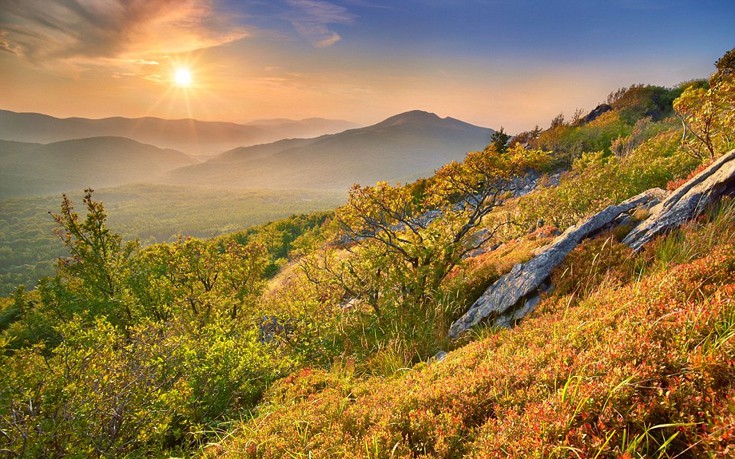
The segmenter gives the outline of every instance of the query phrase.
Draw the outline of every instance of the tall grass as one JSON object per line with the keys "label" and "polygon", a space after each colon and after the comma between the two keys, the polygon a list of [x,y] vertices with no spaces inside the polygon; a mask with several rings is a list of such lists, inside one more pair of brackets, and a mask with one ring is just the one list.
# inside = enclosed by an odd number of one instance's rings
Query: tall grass
{"label": "tall grass", "polygon": [[646,248],[649,253],[649,257],[653,258],[653,267],[657,269],[665,269],[669,266],[688,262],[701,257],[717,246],[735,244],[735,199],[727,198],[710,208],[698,218],[659,238]]}

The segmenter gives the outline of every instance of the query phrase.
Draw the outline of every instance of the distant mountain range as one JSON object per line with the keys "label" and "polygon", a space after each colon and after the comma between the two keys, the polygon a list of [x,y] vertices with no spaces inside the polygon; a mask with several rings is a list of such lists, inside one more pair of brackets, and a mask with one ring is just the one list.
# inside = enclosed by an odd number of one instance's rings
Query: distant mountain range
{"label": "distant mountain range", "polygon": [[311,139],[284,140],[270,144],[239,148],[228,151],[206,162],[171,171],[162,178],[164,183],[207,185],[241,188],[266,189],[346,189],[354,183],[371,185],[378,181],[405,181],[432,175],[435,169],[453,160],[462,160],[468,151],[480,149],[489,143],[493,130],[476,126],[451,118],[441,118],[431,112],[411,111],[391,117],[375,125]]}
{"label": "distant mountain range", "polygon": [[96,137],[56,142],[44,145],[39,144],[7,141],[0,141],[0,197],[40,195],[70,191],[77,191],[90,187],[94,188],[120,185],[133,182],[137,183],[149,181],[155,177],[167,171],[196,163],[194,159],[176,150],[163,149],[121,137]]}
{"label": "distant mountain range", "polygon": [[285,138],[310,137],[339,132],[359,126],[349,121],[314,118],[296,121],[285,119],[259,120],[246,124],[201,121],[190,119],[168,120],[153,117],[135,118],[126,118],[118,117],[99,119],[75,118],[59,118],[37,113],[19,113],[0,109],[0,139],[20,142],[47,143],[83,138],[107,136],[125,137],[162,148],[172,148],[191,155],[212,156],[233,148],[270,142]]}
{"label": "distant mountain range", "polygon": [[[205,162],[201,162],[177,150],[142,143],[138,140],[143,133],[172,142],[173,132],[188,132],[180,123],[190,123],[198,128],[199,141],[203,141],[205,131],[211,145],[224,145],[235,141],[249,127],[230,123],[139,119],[136,140],[118,136],[96,136],[100,131],[130,129],[134,120],[118,118],[104,120],[60,119],[34,114],[19,114],[0,111],[0,140],[0,153],[0,197],[41,195],[137,183],[195,186],[218,188],[264,190],[300,189],[305,190],[337,190],[345,192],[353,184],[373,185],[378,181],[403,182],[431,175],[436,169],[453,160],[462,160],[468,151],[480,149],[488,144],[494,130],[476,126],[451,118],[441,118],[431,112],[413,111],[394,116],[374,125],[308,139],[288,139],[252,146],[243,146],[224,152]],[[257,123],[290,132],[319,127],[318,120],[308,124],[286,120],[265,120]],[[81,138],[47,143],[43,141],[60,136],[85,136]],[[323,121],[320,130],[329,127],[331,122]],[[17,140],[38,139],[36,143]],[[174,143],[185,143],[185,136]]]}

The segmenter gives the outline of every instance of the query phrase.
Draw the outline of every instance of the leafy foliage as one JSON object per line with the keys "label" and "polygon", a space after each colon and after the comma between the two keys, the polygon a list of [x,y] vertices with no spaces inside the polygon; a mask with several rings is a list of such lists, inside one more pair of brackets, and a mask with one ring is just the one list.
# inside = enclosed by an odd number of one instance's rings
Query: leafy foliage
{"label": "leafy foliage", "polygon": [[[133,319],[132,312],[126,299],[123,284],[127,271],[129,259],[139,247],[137,242],[130,242],[123,244],[121,236],[111,232],[106,225],[107,215],[102,204],[91,199],[93,190],[87,189],[82,202],[86,208],[86,218],[82,221],[65,194],[62,199],[61,212],[52,216],[58,224],[57,234],[69,252],[70,257],[59,260],[55,286],[61,289],[63,282],[72,282],[78,312],[87,312],[93,315],[103,315],[110,318],[117,323],[130,323]],[[64,311],[71,314],[75,311]]]}
{"label": "leafy foliage", "polygon": [[187,331],[185,322],[160,323],[142,322],[122,332],[102,318],[89,325],[76,319],[58,327],[63,342],[47,356],[39,347],[26,348],[2,359],[3,368],[0,401],[4,411],[0,420],[3,430],[11,434],[6,440],[5,448],[21,456],[64,457],[73,454],[116,457],[132,453],[143,456],[172,448],[187,448],[205,439],[220,423],[240,410],[253,406],[268,383],[291,369],[292,362],[273,349],[260,343],[256,329],[242,329],[220,321],[208,325],[194,334]]}
{"label": "leafy foliage", "polygon": [[495,151],[501,153],[505,153],[508,147],[508,143],[512,137],[506,133],[502,127],[493,133],[491,137],[491,144]]}
{"label": "leafy foliage", "polygon": [[733,49],[717,62],[718,70],[710,79],[707,88],[699,85],[689,85],[675,102],[674,106],[685,129],[684,144],[688,152],[698,158],[713,158],[726,149],[731,147],[735,141],[733,134],[735,127],[735,76],[729,63],[732,59]]}
{"label": "leafy foliage", "polygon": [[326,216],[296,217],[262,228],[207,241],[190,238],[143,248],[136,241],[126,242],[108,227],[106,210],[88,189],[83,199],[86,215],[79,216],[68,197],[64,196],[60,213],[54,216],[58,224],[58,234],[71,256],[60,260],[55,277],[43,280],[36,291],[25,292],[21,287],[2,311],[3,345],[7,351],[2,358],[0,402],[0,430],[7,432],[5,449],[21,456],[60,457],[81,452],[89,455],[108,456],[160,454],[164,451],[183,451],[204,442],[240,413],[254,407],[264,389],[274,380],[292,371],[300,356],[277,340],[264,338],[258,302],[267,280],[267,268],[289,253],[301,234],[312,232]]}
{"label": "leafy foliage", "polygon": [[[495,227],[482,225],[484,218],[517,190],[519,185],[516,177],[548,163],[548,153],[536,150],[526,150],[518,144],[502,154],[491,145],[483,151],[469,153],[462,163],[450,163],[439,170],[428,184],[422,183],[417,186],[390,186],[382,182],[373,187],[353,187],[347,204],[338,210],[335,219],[339,234],[346,247],[328,248],[302,260],[301,264],[309,280],[336,290],[338,295],[361,312],[371,312],[365,317],[371,329],[380,330],[371,338],[357,337],[351,346],[369,352],[387,345],[406,347],[394,341],[407,340],[415,344],[436,342],[436,337],[442,336],[456,313],[456,305],[447,304],[442,286],[445,280],[467,254],[493,238],[501,223]],[[427,346],[408,346],[408,359],[421,358],[434,351],[435,343]],[[416,338],[407,338],[406,330],[418,331]],[[364,320],[358,320],[352,326],[362,328],[366,326]],[[408,326],[421,321],[423,326]]]}
{"label": "leafy foliage", "polygon": [[653,187],[665,187],[671,180],[685,176],[699,164],[697,159],[679,150],[680,138],[678,133],[671,128],[654,135],[637,146],[629,155],[620,157],[599,152],[585,153],[573,162],[571,170],[563,174],[558,186],[542,188],[538,192],[522,197],[507,207],[507,214],[495,217],[504,221],[510,219],[517,224],[508,231],[506,237],[515,237],[544,224],[550,224],[560,228],[566,228],[586,216],[598,211],[611,204],[621,201]]}

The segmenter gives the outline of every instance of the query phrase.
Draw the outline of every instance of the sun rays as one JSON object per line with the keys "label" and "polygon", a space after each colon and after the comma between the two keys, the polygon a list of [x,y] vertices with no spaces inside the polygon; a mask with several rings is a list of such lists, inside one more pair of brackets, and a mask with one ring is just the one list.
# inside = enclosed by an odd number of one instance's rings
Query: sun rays
{"label": "sun rays", "polygon": [[188,88],[192,86],[193,80],[192,73],[190,69],[185,67],[181,67],[174,70],[173,80],[175,85],[181,88]]}

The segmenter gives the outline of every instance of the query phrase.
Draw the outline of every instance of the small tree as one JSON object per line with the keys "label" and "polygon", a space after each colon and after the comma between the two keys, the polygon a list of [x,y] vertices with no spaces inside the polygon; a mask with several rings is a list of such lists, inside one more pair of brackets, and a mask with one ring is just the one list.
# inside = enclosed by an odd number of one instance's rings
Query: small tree
{"label": "small tree", "polygon": [[714,63],[717,69],[717,73],[721,76],[732,76],[735,72],[735,47],[725,53],[725,54]]}
{"label": "small tree", "polygon": [[539,167],[548,161],[548,153],[536,150],[526,150],[518,145],[501,154],[492,144],[483,151],[470,153],[462,163],[453,162],[439,169],[421,195],[416,195],[410,186],[390,186],[382,182],[373,187],[354,186],[351,190],[348,203],[338,210],[335,217],[348,253],[334,254],[319,261],[312,259],[304,264],[307,275],[316,280],[315,268],[319,268],[327,283],[337,284],[349,296],[371,305],[376,315],[394,318],[389,309],[416,308],[422,310],[430,305],[442,282],[466,254],[491,239],[501,225],[482,228],[483,218],[505,201],[518,187],[517,177],[532,168]]}
{"label": "small tree", "polygon": [[684,129],[682,140],[685,149],[697,158],[715,158],[718,153],[732,145],[734,140],[735,118],[735,72],[732,65],[735,60],[735,48],[726,53],[716,64],[718,69],[709,80],[709,87],[703,87],[699,85],[691,85],[686,88],[679,98],[674,101],[674,107]]}
{"label": "small tree", "polygon": [[552,130],[565,124],[565,121],[563,113],[560,113],[551,120],[549,129],[551,129]]}
{"label": "small tree", "polygon": [[254,304],[265,287],[265,272],[270,261],[266,246],[257,240],[252,240],[244,244],[239,243],[233,239],[209,241],[193,238],[181,238],[174,243],[151,246],[142,251],[133,261],[134,271],[129,277],[129,286],[139,302],[144,314],[158,320],[166,320],[172,316],[184,317],[201,327],[222,316],[236,321],[246,312],[253,312],[247,307]]}
{"label": "small tree", "polygon": [[128,260],[140,248],[137,240],[123,243],[121,235],[112,232],[107,225],[107,215],[102,203],[92,199],[93,189],[86,189],[83,199],[83,203],[87,211],[84,221],[79,217],[67,195],[63,195],[60,214],[51,214],[58,225],[56,233],[69,251],[71,257],[59,259],[57,280],[53,284],[60,296],[66,295],[58,289],[64,290],[75,299],[65,305],[74,308],[80,306],[95,315],[102,314],[111,318],[116,322],[131,320],[133,313],[125,297],[124,280],[128,270]]}
{"label": "small tree", "polygon": [[508,148],[508,143],[511,137],[511,136],[505,133],[503,126],[499,130],[494,132],[491,137],[491,144],[495,149],[498,153],[505,153]]}

